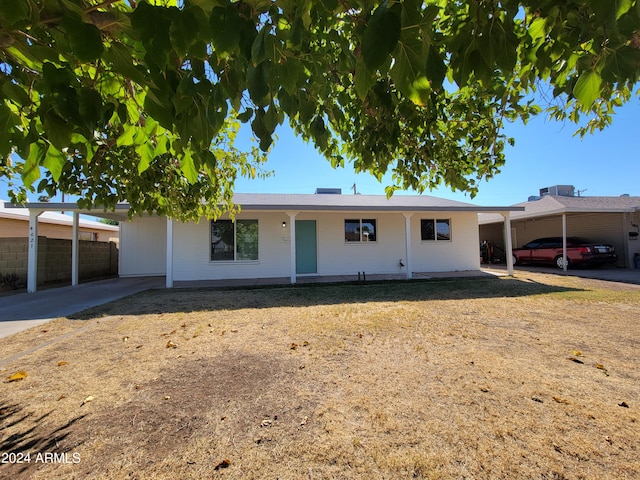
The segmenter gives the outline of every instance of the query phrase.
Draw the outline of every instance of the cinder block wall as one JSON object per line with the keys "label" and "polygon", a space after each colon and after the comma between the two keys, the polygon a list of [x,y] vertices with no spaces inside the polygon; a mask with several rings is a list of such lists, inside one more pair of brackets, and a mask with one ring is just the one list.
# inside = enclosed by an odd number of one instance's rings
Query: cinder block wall
{"label": "cinder block wall", "polygon": [[39,237],[38,252],[39,261],[38,262],[38,280],[41,281],[41,272],[44,271],[44,283],[52,283],[66,281],[71,279],[71,242],[68,240]]}
{"label": "cinder block wall", "polygon": [[14,273],[20,278],[21,282],[26,283],[27,265],[27,238],[0,238],[0,274],[4,275]]}
{"label": "cinder block wall", "polygon": [[[114,242],[101,242],[79,241],[79,277],[80,281],[95,278],[117,275],[118,271],[118,250]],[[91,259],[87,262],[83,259]]]}
{"label": "cinder block wall", "polygon": [[[38,285],[57,282],[71,281],[71,261],[72,245],[70,240],[38,237]],[[118,274],[118,249],[116,244],[112,242],[101,242],[79,241],[79,280],[83,281],[98,278],[113,276]],[[0,238],[0,274],[4,275],[13,273],[19,277],[19,284],[27,284],[28,250],[27,238]]]}

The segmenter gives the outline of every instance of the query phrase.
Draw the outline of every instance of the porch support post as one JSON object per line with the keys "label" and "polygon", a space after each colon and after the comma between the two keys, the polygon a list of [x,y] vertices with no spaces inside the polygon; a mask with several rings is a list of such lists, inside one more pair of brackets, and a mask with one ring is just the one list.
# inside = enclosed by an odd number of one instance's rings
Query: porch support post
{"label": "porch support post", "polygon": [[406,277],[408,279],[413,279],[412,272],[413,274],[412,259],[411,226],[411,218],[414,213],[403,213],[405,220],[405,236],[406,258],[406,270],[407,268]]}
{"label": "porch support post", "polygon": [[567,272],[567,266],[568,262],[567,253],[567,230],[566,217],[566,213],[562,213],[562,253],[564,261],[563,264],[563,269],[562,267],[563,272]]}
{"label": "porch support post", "polygon": [[166,233],[166,288],[173,288],[173,220],[167,217]]}
{"label": "porch support post", "polygon": [[511,229],[510,212],[509,211],[501,213],[506,221],[504,223],[505,227],[505,233],[506,255],[506,259],[507,271],[508,275],[512,276],[514,272],[513,269],[513,263],[512,242]]}
{"label": "porch support post", "polygon": [[79,212],[75,211],[73,213],[72,236],[72,255],[71,274],[72,286],[78,285],[79,281],[79,216]]}
{"label": "porch support post", "polygon": [[290,243],[290,280],[292,284],[295,284],[297,280],[296,277],[296,236],[295,219],[298,212],[287,212],[289,219]]}
{"label": "porch support post", "polygon": [[35,293],[37,290],[37,268],[38,246],[38,217],[43,211],[39,211],[29,210],[29,226],[28,249],[27,287],[27,293]]}

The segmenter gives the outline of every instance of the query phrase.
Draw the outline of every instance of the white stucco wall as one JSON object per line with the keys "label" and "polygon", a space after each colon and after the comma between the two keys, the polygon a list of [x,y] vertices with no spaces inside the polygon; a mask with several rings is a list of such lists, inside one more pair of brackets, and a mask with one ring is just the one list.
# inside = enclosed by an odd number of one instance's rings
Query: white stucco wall
{"label": "white stucco wall", "polygon": [[[296,220],[316,220],[318,236],[318,275],[355,275],[359,272],[382,274],[395,274],[406,273],[400,267],[399,259],[407,257],[404,238],[404,218],[401,214],[393,213],[373,213],[369,212],[356,214],[349,212],[323,213],[304,213],[297,215]],[[345,242],[344,237],[344,219],[376,219],[377,237],[376,242]]]}
{"label": "white stucco wall", "polygon": [[[477,218],[477,213],[467,212],[453,214],[444,212],[426,212],[424,213],[416,213],[411,217],[413,265],[413,272],[431,272],[477,270],[480,268],[479,249],[479,236]],[[422,241],[420,235],[420,219],[450,219],[451,233],[451,241]]]}
{"label": "white stucco wall", "polygon": [[[258,220],[259,238],[259,252],[257,261],[238,261],[234,262],[210,261],[210,222],[204,219],[197,223],[174,223],[174,251],[173,258],[174,280],[179,281],[225,279],[286,277],[290,275],[290,247],[289,218],[284,212],[280,213],[261,212],[256,214],[244,213],[238,215],[237,219]],[[287,222],[287,228],[282,227],[282,221]]]}
{"label": "white stucco wall", "polygon": [[166,271],[166,217],[138,217],[130,221],[120,223],[119,275],[123,277],[132,276],[147,276],[165,275]]}
{"label": "white stucco wall", "polygon": [[[399,213],[301,212],[296,216],[296,220],[315,220],[317,231],[318,275],[355,275],[363,271],[369,274],[406,274],[406,267],[401,267],[400,260],[407,264],[405,236],[405,217]],[[286,212],[243,212],[237,219],[259,220],[259,257],[258,261],[210,262],[210,228],[207,219],[197,223],[174,223],[174,238],[173,268],[175,281],[227,279],[289,277],[291,270],[290,220]],[[479,268],[479,239],[476,213],[454,213],[416,212],[411,216],[413,272],[471,270]],[[376,218],[377,226],[377,241],[369,243],[344,242],[344,219]],[[420,241],[420,221],[422,219],[451,219],[451,241]],[[155,229],[153,235],[161,235],[158,224],[148,221],[144,224]],[[124,252],[125,240],[132,231],[123,228],[122,240]],[[287,223],[286,229],[281,226],[283,221]]]}

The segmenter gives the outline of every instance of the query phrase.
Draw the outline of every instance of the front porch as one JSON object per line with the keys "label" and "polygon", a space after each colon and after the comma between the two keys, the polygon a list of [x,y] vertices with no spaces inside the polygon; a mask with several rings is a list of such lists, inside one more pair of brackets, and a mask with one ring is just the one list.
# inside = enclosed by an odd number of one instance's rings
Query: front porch
{"label": "front porch", "polygon": [[[290,277],[277,277],[273,278],[234,279],[216,280],[174,281],[173,288],[229,288],[254,287],[280,285],[292,285]],[[319,275],[297,276],[296,284],[337,283],[360,283],[394,281],[409,281],[405,274],[368,274],[364,273],[359,279],[357,274],[351,275],[329,275],[323,276]],[[414,272],[412,280],[425,280],[455,278],[479,278],[508,276],[507,271],[483,270],[477,270],[442,272]]]}

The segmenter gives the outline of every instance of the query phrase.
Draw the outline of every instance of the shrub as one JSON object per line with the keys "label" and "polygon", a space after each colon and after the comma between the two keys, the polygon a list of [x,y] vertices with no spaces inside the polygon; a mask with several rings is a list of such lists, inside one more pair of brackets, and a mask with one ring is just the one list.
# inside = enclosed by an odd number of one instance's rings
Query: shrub
{"label": "shrub", "polygon": [[9,287],[13,289],[17,289],[19,287],[20,279],[14,272],[9,274],[0,274],[0,287]]}

